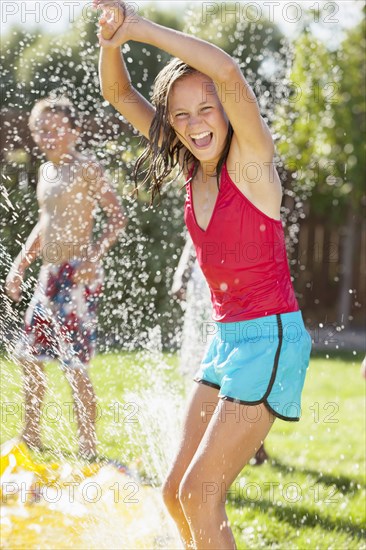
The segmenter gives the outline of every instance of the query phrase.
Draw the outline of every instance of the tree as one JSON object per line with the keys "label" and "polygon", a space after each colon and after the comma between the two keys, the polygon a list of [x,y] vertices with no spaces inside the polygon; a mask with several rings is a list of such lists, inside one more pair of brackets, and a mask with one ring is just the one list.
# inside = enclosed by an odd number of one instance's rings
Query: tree
{"label": "tree", "polygon": [[346,37],[336,51],[329,51],[325,45],[314,37],[308,28],[301,34],[294,45],[294,60],[287,84],[292,91],[287,100],[277,108],[275,126],[280,138],[277,146],[286,168],[292,175],[292,191],[302,200],[308,200],[311,214],[325,225],[342,226],[347,219],[343,242],[341,263],[342,267],[338,317],[339,321],[347,325],[351,306],[352,272],[356,226],[365,203],[364,189],[365,155],[362,133],[365,129],[365,62],[364,58],[365,42],[365,20],[347,32]]}

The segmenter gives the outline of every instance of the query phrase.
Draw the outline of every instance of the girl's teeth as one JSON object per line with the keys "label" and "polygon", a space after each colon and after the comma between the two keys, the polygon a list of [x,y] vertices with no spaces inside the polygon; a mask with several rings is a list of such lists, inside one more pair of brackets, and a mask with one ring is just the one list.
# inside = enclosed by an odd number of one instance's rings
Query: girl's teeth
{"label": "girl's teeth", "polygon": [[205,137],[211,133],[209,132],[204,132],[206,133],[202,133],[197,135],[191,135],[192,139],[200,139]]}

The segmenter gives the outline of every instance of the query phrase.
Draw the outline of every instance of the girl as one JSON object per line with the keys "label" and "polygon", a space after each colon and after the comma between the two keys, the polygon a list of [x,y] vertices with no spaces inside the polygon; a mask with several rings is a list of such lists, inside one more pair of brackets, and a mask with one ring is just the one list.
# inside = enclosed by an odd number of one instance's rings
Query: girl
{"label": "girl", "polygon": [[[260,447],[277,417],[287,420],[298,420],[300,415],[300,398],[310,354],[311,340],[304,326],[290,278],[280,213],[282,194],[280,180],[273,164],[274,146],[270,131],[261,116],[255,96],[235,61],[220,48],[192,36],[163,27],[137,15],[129,5],[123,2],[95,0],[96,7],[104,9],[100,24],[100,78],[103,95],[149,142],[135,169],[136,174],[148,163],[143,182],[152,182],[152,200],[159,192],[165,179],[178,164],[186,179],[185,221],[195,246],[198,261],[210,287],[214,322],[206,325],[206,332],[215,335],[195,378],[198,383],[193,390],[184,422],[183,433],[177,454],[163,487],[164,500],[179,529],[186,548],[232,549],[237,547],[224,509],[227,491],[242,469]],[[129,40],[143,42],[164,50],[174,57],[156,78],[151,104],[132,85],[119,47]]]}

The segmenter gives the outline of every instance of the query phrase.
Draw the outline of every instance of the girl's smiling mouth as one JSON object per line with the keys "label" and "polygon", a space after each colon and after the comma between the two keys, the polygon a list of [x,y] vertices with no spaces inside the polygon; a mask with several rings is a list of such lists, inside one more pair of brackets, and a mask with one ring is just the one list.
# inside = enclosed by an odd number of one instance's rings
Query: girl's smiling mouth
{"label": "girl's smiling mouth", "polygon": [[205,148],[209,146],[210,145],[212,140],[213,134],[212,132],[207,131],[197,134],[191,134],[190,137],[196,147],[202,149],[200,148]]}

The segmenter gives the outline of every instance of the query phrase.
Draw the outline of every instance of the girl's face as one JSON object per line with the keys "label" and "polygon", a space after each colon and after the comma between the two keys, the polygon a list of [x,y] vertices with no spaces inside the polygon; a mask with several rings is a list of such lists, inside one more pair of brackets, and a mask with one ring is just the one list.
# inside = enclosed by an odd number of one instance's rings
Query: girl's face
{"label": "girl's face", "polygon": [[201,163],[212,163],[215,167],[225,146],[229,125],[228,120],[217,94],[213,81],[206,75],[199,73],[194,73],[180,79],[173,84],[168,100],[168,110],[171,124],[178,138],[192,153]]}

